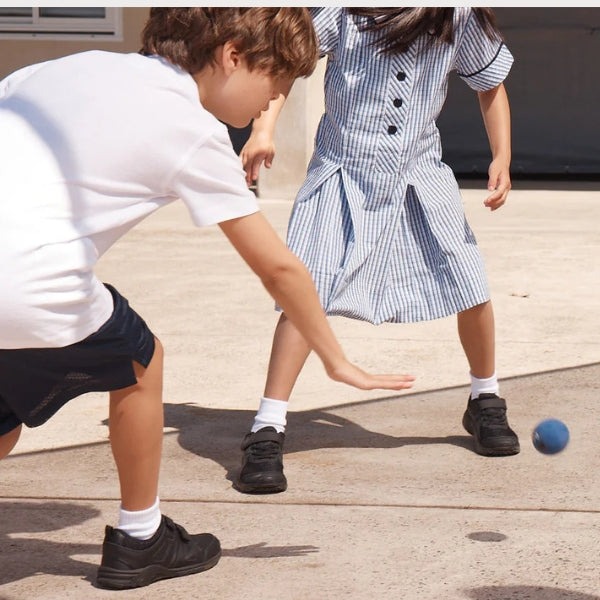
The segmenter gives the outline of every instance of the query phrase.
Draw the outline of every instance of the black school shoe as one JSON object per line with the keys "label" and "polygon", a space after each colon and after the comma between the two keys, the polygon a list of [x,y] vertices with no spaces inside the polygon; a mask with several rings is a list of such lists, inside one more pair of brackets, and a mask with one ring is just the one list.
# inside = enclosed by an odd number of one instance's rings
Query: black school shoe
{"label": "black school shoe", "polygon": [[489,456],[505,456],[518,454],[520,450],[518,438],[515,432],[510,428],[506,416],[506,401],[493,393],[482,393],[475,399],[469,399],[467,408],[463,417],[463,425],[467,432],[474,436],[475,451],[480,455]]}
{"label": "black school shoe", "polygon": [[157,532],[149,540],[139,540],[116,528],[106,526],[101,565],[98,570],[97,585],[102,588],[113,589],[127,589],[145,586],[159,580],[192,574],[207,570],[216,565],[221,555],[220,541],[210,533],[189,535],[184,528],[163,515]]}
{"label": "black school shoe", "polygon": [[284,492],[287,488],[287,481],[283,471],[283,446],[285,437],[285,433],[278,433],[275,428],[269,426],[261,429],[254,433],[248,433],[242,441],[241,448],[244,453],[242,459],[242,467],[235,485],[236,489],[244,493],[266,494]]}

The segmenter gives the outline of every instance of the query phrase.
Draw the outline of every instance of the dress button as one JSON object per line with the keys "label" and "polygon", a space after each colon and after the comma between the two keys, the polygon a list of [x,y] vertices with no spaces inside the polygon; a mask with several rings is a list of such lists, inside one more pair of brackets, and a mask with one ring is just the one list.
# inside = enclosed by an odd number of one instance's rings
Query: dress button
{"label": "dress button", "polygon": [[402,99],[397,98],[393,100],[393,103],[395,107],[401,107],[403,102]]}
{"label": "dress button", "polygon": [[404,81],[406,78],[406,73],[402,71],[401,71],[397,73],[397,76],[396,76],[399,81]]}
{"label": "dress button", "polygon": [[393,125],[390,125],[388,128],[388,133],[392,135],[396,133],[397,131],[397,127]]}

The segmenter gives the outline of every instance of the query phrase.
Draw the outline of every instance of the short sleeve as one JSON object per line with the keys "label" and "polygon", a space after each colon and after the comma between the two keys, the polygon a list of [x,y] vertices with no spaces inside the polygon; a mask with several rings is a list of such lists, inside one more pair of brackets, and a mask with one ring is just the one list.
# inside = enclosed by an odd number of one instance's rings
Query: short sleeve
{"label": "short sleeve", "polygon": [[473,11],[470,10],[462,33],[458,42],[458,49],[455,61],[455,67],[459,76],[475,91],[484,91],[494,88],[503,82],[511,69],[514,60],[511,53],[501,39],[497,36],[492,39],[487,35]]}
{"label": "short sleeve", "polygon": [[322,57],[333,52],[339,39],[342,15],[344,9],[340,7],[313,7],[309,9],[313,20],[313,24],[318,38],[320,55]]}
{"label": "short sleeve", "polygon": [[205,140],[194,149],[181,168],[172,179],[170,187],[171,193],[179,198],[186,204],[193,222],[198,226],[207,226],[254,213],[259,210],[255,195],[247,186],[240,159],[234,152],[225,127],[223,125],[223,132],[219,131]]}
{"label": "short sleeve", "polygon": [[25,80],[42,66],[44,63],[37,63],[22,68],[12,73],[2,80],[0,80],[0,99],[7,97],[21,82]]}

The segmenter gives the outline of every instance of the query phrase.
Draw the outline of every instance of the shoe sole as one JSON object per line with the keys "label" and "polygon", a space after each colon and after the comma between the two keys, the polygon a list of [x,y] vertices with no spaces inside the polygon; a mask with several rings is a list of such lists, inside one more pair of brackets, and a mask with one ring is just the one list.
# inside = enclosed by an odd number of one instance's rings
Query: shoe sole
{"label": "shoe sole", "polygon": [[473,437],[475,450],[476,453],[483,456],[494,457],[509,456],[519,454],[520,450],[520,446],[518,443],[505,446],[505,447],[490,448],[482,446],[477,438],[475,437],[474,432],[470,419],[464,417],[462,423],[465,430]]}
{"label": "shoe sole", "polygon": [[[237,491],[248,494],[272,494],[284,492],[287,488],[287,480],[282,470],[276,470],[253,473],[249,478],[247,473],[245,477],[242,469],[233,482],[233,486]],[[248,481],[243,481],[244,478],[254,480]]]}
{"label": "shoe sole", "polygon": [[235,482],[234,487],[237,491],[248,494],[272,494],[284,492],[287,488],[287,483],[279,484],[268,483],[262,484],[257,483],[251,484],[245,484],[241,482]]}
{"label": "shoe sole", "polygon": [[208,570],[213,567],[218,563],[221,556],[221,549],[220,551],[205,562],[178,568],[169,568],[159,565],[150,565],[141,569],[130,570],[124,571],[101,566],[98,568],[97,583],[99,587],[107,589],[120,590],[143,587],[160,580],[189,575],[202,572]]}

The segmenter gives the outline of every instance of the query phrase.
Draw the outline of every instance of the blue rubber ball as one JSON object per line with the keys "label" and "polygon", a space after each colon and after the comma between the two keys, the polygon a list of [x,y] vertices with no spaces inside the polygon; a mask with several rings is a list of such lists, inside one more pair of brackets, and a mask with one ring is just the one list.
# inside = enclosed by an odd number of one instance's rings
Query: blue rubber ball
{"label": "blue rubber ball", "polygon": [[534,447],[541,453],[551,455],[562,451],[567,445],[569,441],[569,431],[566,425],[561,421],[557,419],[547,419],[540,422],[533,431],[532,438]]}

